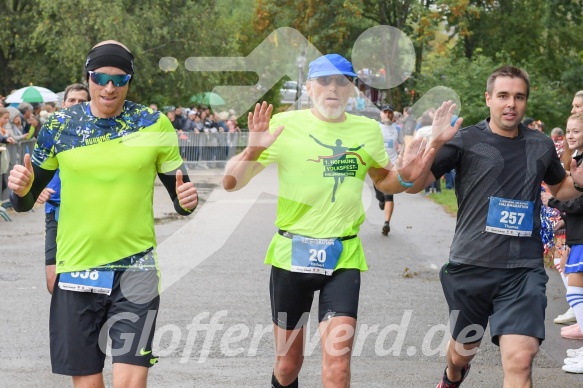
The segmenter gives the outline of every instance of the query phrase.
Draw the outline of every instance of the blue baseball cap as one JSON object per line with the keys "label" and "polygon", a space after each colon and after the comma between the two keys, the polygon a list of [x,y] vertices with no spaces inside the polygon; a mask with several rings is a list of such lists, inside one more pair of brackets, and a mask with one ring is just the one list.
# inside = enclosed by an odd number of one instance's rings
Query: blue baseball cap
{"label": "blue baseball cap", "polygon": [[354,71],[352,64],[345,58],[338,54],[328,54],[318,58],[310,63],[309,66],[308,79],[333,75],[343,75],[352,77],[356,77],[357,75]]}

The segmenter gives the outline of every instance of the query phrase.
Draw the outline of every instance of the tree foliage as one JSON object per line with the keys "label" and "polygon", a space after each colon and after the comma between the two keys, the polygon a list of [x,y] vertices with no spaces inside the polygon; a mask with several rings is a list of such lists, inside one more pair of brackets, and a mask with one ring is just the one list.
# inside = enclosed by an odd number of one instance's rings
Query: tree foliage
{"label": "tree foliage", "polygon": [[[442,2],[440,7],[448,25],[454,32],[449,39],[455,44],[452,53],[456,60],[448,65],[458,71],[456,78],[459,80],[472,78],[472,66],[483,62],[484,57],[490,59],[494,68],[503,64],[510,64],[524,68],[529,72],[531,79],[531,94],[527,115],[545,121],[549,130],[555,126],[564,126],[573,94],[583,86],[582,67],[583,42],[580,38],[582,9],[580,0],[518,0],[506,1],[482,0],[447,0]],[[462,63],[466,67],[457,67],[458,63]],[[449,71],[443,67],[438,71]],[[473,92],[467,90],[464,94]]]}
{"label": "tree foliage", "polygon": [[37,48],[30,44],[30,27],[31,21],[35,20],[34,13],[37,1],[33,0],[9,0],[4,2],[4,6],[0,16],[0,68],[2,71],[0,78],[0,94],[6,94],[8,90],[16,85],[27,85],[27,74],[31,73],[30,68],[26,65],[39,59],[35,52]]}
{"label": "tree foliage", "polygon": [[[221,74],[204,74],[187,71],[182,65],[189,56],[220,56],[227,55],[237,48],[235,37],[235,25],[225,25],[221,28],[216,28],[221,22],[221,15],[216,11],[214,0],[199,0],[195,2],[184,0],[113,0],[106,2],[97,2],[90,0],[78,0],[74,2],[61,0],[34,0],[24,1],[12,0],[20,6],[11,16],[17,15],[19,20],[10,22],[14,32],[6,40],[8,50],[3,48],[4,58],[11,72],[2,77],[4,94],[10,88],[29,83],[39,84],[55,90],[62,90],[68,83],[84,81],[83,68],[87,52],[98,42],[109,39],[118,40],[130,48],[135,58],[136,71],[129,98],[145,102],[149,100],[164,104],[185,104],[191,95],[211,88],[220,78]],[[158,63],[161,57],[176,57],[179,65],[175,71],[162,71]],[[27,20],[36,20],[36,24],[23,23]],[[21,26],[27,33],[16,33]]]}
{"label": "tree foliage", "polygon": [[260,38],[264,38],[275,29],[282,27],[292,27],[299,31],[315,46],[322,52],[336,52],[345,55],[349,54],[354,40],[365,30],[374,24],[363,19],[362,12],[357,3],[347,0],[285,0],[281,1],[265,0],[257,0],[256,7],[256,18],[254,22],[254,28]]}
{"label": "tree foliage", "polygon": [[[86,0],[5,0],[0,15],[0,94],[8,94],[10,90],[30,84],[61,90],[69,83],[84,81],[83,67],[86,54],[93,45],[105,39],[119,40],[128,46],[135,55],[136,71],[129,98],[145,103],[154,102],[163,105],[187,104],[190,96],[222,84],[253,84],[257,78],[255,74],[240,72],[192,72],[185,69],[184,62],[189,57],[211,57],[246,56],[278,27],[294,27],[322,52],[335,52],[350,57],[354,43],[363,32],[373,26],[388,25],[396,27],[408,35],[415,46],[416,64],[415,71],[407,82],[389,91],[389,99],[399,108],[410,103],[411,89],[417,97],[434,85],[448,85],[458,92],[462,100],[467,124],[487,115],[483,95],[486,78],[496,66],[507,63],[523,67],[530,73],[533,85],[528,114],[547,122],[549,128],[556,125],[563,126],[573,93],[583,88],[583,42],[581,38],[583,9],[581,0],[221,0],[112,0],[105,2]],[[159,62],[162,57],[176,57],[178,68],[161,70]],[[264,97],[270,101],[277,101],[277,85]],[[384,53],[390,61],[390,53]]]}
{"label": "tree foliage", "polygon": [[[484,102],[485,83],[488,76],[497,66],[510,64],[522,67],[528,71],[531,77],[531,93],[527,115],[545,120],[548,129],[557,126],[563,126],[574,92],[583,88],[583,41],[580,37],[583,10],[581,0],[510,0],[506,1],[484,0],[445,0],[438,2],[423,0],[362,0],[363,14],[374,20],[396,26],[411,35],[417,52],[417,70],[406,86],[420,94],[436,85],[449,86],[458,92],[464,105],[462,110],[468,124],[487,116],[488,112]],[[408,12],[399,14],[400,9]]]}

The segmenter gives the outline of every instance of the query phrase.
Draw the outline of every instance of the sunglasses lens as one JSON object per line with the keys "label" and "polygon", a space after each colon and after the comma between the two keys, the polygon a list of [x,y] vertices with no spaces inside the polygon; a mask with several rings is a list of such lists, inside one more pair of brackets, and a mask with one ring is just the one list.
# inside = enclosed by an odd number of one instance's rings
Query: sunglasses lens
{"label": "sunglasses lens", "polygon": [[336,84],[339,86],[345,86],[349,84],[351,82],[345,77],[338,77],[340,78],[336,78]]}
{"label": "sunglasses lens", "polygon": [[101,86],[106,86],[112,80],[113,85],[117,87],[125,86],[129,81],[131,79],[131,75],[127,74],[123,75],[111,75],[102,73],[90,72],[90,77],[93,82]]}
{"label": "sunglasses lens", "polygon": [[316,78],[319,84],[323,86],[327,86],[331,84],[333,80],[334,80],[337,86],[345,86],[352,82],[351,81],[351,80],[343,76],[337,77],[323,76],[325,77],[320,77]]}

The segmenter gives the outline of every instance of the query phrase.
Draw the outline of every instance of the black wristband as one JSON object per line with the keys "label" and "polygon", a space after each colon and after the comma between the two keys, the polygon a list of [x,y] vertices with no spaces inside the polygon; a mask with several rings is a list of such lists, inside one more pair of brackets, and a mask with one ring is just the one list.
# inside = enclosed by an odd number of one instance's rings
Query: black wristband
{"label": "black wristband", "polygon": [[577,191],[582,192],[583,192],[583,187],[578,186],[574,181],[573,183],[574,187]]}

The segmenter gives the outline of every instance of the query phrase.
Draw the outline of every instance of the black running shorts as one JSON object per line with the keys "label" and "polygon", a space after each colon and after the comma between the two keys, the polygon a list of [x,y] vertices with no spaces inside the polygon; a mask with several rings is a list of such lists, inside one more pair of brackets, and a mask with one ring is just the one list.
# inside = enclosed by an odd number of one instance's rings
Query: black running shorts
{"label": "black running shorts", "polygon": [[375,192],[375,196],[378,201],[383,202],[393,202],[393,194],[386,194],[380,191],[373,185]]}
{"label": "black running shorts", "polygon": [[270,281],[270,293],[273,321],[278,327],[288,330],[298,329],[307,323],[315,291],[320,291],[319,298],[319,309],[318,318],[319,322],[337,316],[345,316],[357,318],[360,284],[360,269],[343,269],[335,270],[332,276],[313,274],[298,273],[285,270],[272,266]]}
{"label": "black running shorts", "polygon": [[123,363],[147,367],[154,365],[158,359],[152,354],[152,343],[159,304],[158,285],[159,279],[156,271],[127,271],[115,273],[111,295],[63,290],[58,287],[59,275],[52,295],[50,315],[50,348],[52,368],[53,373],[74,376],[82,376],[100,373],[104,366],[108,329],[111,340],[112,363]]}
{"label": "black running shorts", "polygon": [[511,268],[507,269],[491,268],[448,262],[441,268],[440,275],[443,291],[449,307],[451,334],[453,339],[460,343],[475,343],[481,340],[489,321],[492,343],[499,345],[499,336],[511,334],[523,335],[536,338],[542,342],[545,337],[545,328],[544,324],[547,299],[545,294],[548,277],[544,268]]}

